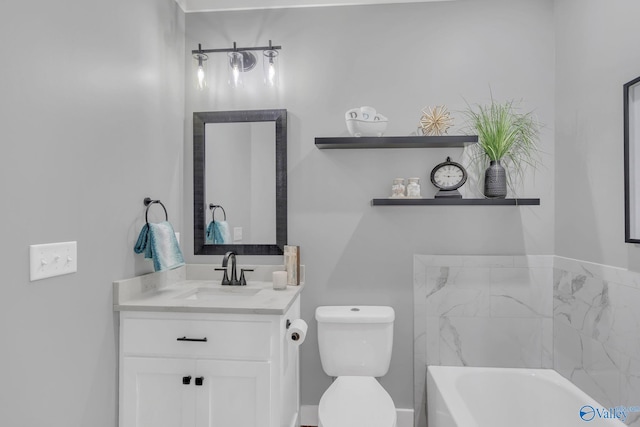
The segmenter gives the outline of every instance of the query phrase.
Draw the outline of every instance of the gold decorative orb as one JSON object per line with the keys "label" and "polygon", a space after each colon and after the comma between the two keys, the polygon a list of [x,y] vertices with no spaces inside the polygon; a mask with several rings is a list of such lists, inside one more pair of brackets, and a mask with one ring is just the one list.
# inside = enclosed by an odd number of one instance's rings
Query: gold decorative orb
{"label": "gold decorative orb", "polygon": [[424,135],[434,136],[438,136],[446,134],[448,129],[453,125],[453,118],[450,117],[450,114],[445,106],[436,106],[434,107],[426,107],[422,110],[423,114],[420,120],[420,125]]}

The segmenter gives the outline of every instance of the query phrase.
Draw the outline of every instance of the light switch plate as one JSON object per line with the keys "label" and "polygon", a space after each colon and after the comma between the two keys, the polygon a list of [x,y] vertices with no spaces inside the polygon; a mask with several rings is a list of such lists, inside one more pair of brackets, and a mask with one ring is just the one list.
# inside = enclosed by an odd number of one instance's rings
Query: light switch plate
{"label": "light switch plate", "polygon": [[241,227],[234,227],[233,230],[233,240],[234,242],[238,242],[242,241],[243,237],[243,228]]}
{"label": "light switch plate", "polygon": [[33,281],[56,276],[77,272],[77,241],[67,242],[34,245],[30,245],[30,280]]}

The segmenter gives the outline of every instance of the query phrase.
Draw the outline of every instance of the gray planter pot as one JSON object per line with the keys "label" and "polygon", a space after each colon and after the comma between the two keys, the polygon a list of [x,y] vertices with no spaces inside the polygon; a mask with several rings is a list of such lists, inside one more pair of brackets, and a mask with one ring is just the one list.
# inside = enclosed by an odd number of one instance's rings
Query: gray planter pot
{"label": "gray planter pot", "polygon": [[485,197],[490,198],[505,198],[507,194],[506,173],[499,160],[497,161],[491,161],[489,168],[485,171],[484,192]]}

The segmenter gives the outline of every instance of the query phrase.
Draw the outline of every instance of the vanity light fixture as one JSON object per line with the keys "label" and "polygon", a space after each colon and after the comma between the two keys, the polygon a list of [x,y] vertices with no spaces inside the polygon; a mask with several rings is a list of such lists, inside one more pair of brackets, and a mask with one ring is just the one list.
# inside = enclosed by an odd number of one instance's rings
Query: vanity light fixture
{"label": "vanity light fixture", "polygon": [[235,88],[243,86],[242,73],[252,70],[257,65],[257,58],[251,51],[263,51],[263,63],[264,79],[265,85],[272,87],[277,85],[278,80],[277,57],[281,46],[273,46],[271,39],[268,46],[252,47],[238,47],[234,41],[232,48],[212,49],[203,49],[200,43],[198,49],[192,51],[193,58],[197,61],[196,82],[196,86],[199,90],[203,90],[207,87],[206,70],[205,66],[208,59],[208,54],[215,53],[227,53],[229,64],[229,85]]}
{"label": "vanity light fixture", "polygon": [[263,51],[263,62],[264,80],[266,85],[270,87],[277,86],[278,77],[278,73],[277,60],[278,54],[277,50],[273,48],[269,40],[269,49]]}
{"label": "vanity light fixture", "polygon": [[[233,88],[237,88],[243,86],[243,82],[242,78],[241,73],[245,71],[244,62],[244,55],[240,52],[234,51],[228,53],[229,61],[229,85]],[[252,53],[248,53],[247,56],[251,55],[255,58]]]}
{"label": "vanity light fixture", "polygon": [[208,58],[208,55],[201,53],[196,53],[192,55],[197,62],[196,81],[196,88],[201,91],[205,90],[207,86],[205,64]]}

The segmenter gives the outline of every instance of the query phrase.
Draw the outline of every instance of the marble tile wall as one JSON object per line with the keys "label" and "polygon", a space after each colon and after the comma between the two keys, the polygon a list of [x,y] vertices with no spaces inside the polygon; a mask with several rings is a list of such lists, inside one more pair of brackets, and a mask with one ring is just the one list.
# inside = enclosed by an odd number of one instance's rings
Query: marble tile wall
{"label": "marble tile wall", "polygon": [[441,365],[552,368],[553,362],[553,256],[458,256],[414,255],[414,402],[416,426],[422,427],[426,426],[426,413],[425,374],[427,365]]}
{"label": "marble tile wall", "polygon": [[[414,255],[414,356],[416,426],[426,426],[425,379],[426,366],[431,364],[446,365],[553,368],[605,406],[640,406],[640,274],[622,269],[555,256],[448,256]],[[625,424],[640,427],[640,413],[630,413]]]}
{"label": "marble tile wall", "polygon": [[[554,340],[553,365],[556,370],[606,407],[617,406],[640,406],[640,274],[617,268],[559,257],[555,257],[553,282],[554,302]],[[640,427],[640,413],[630,413],[626,424]]]}

